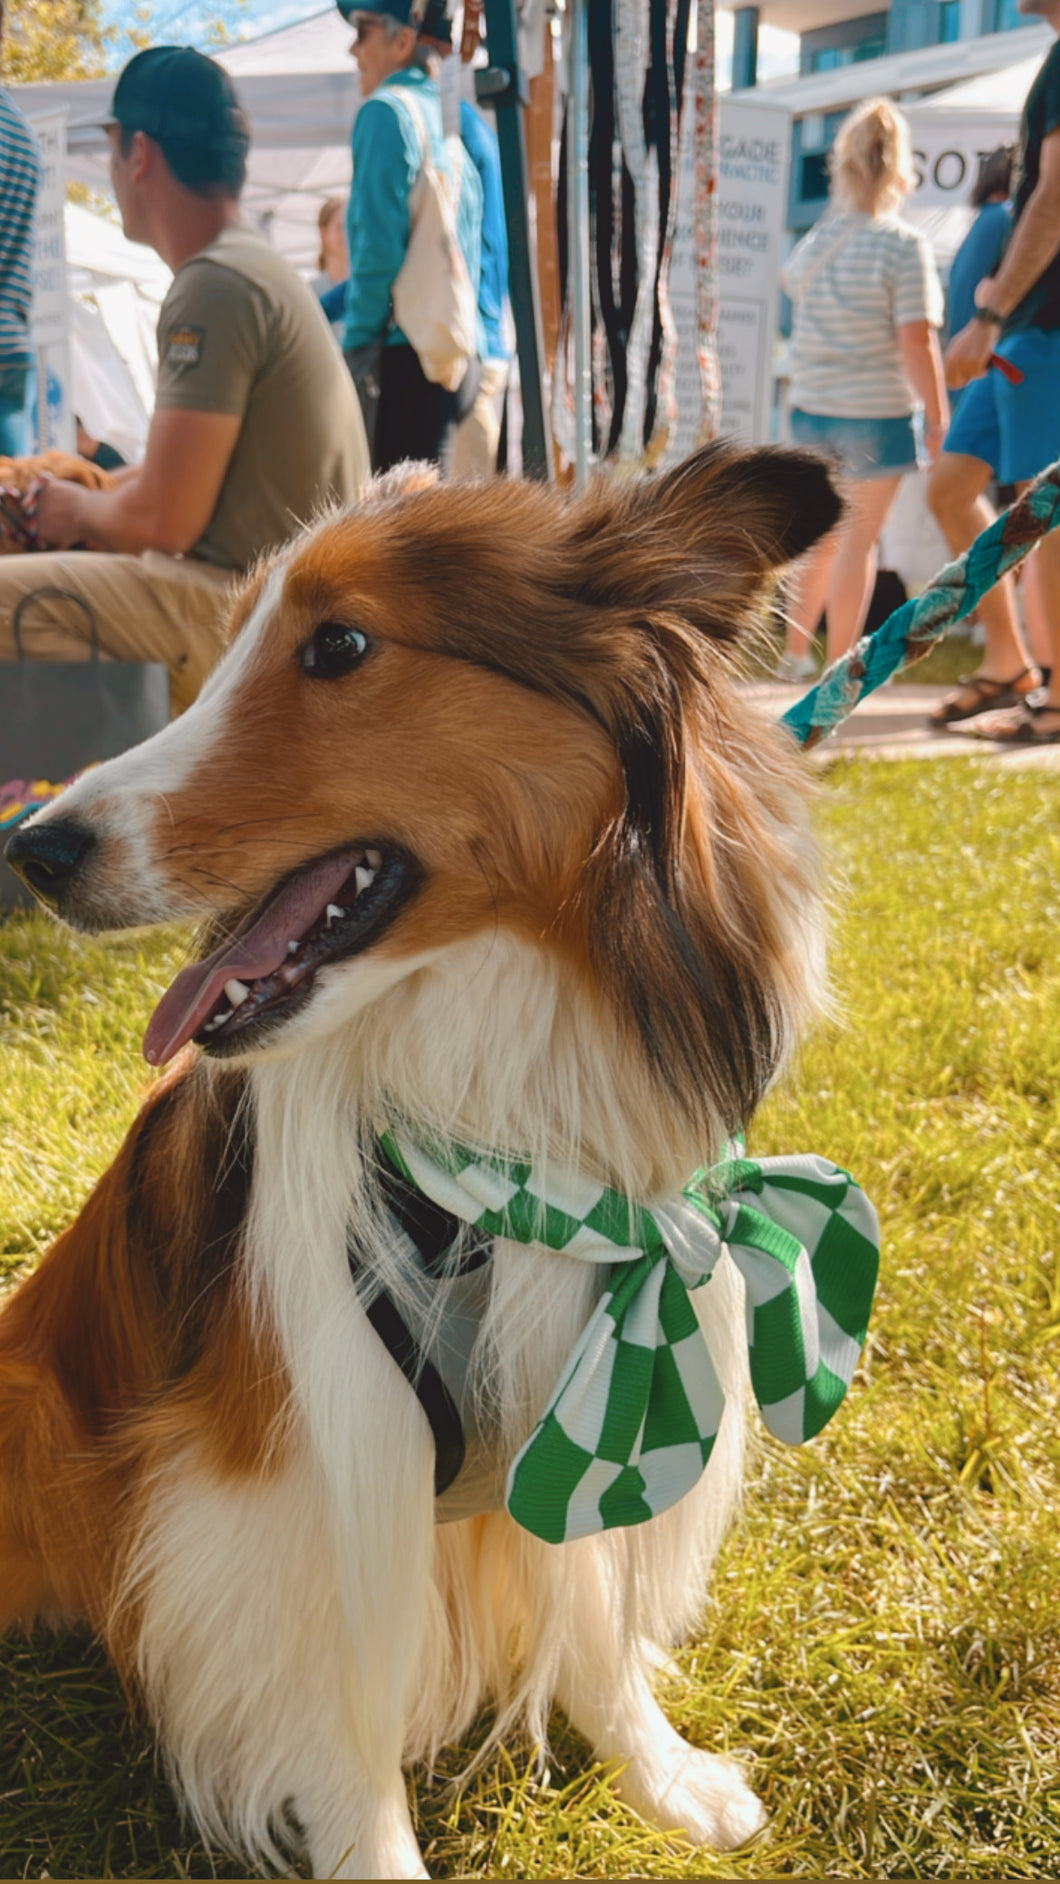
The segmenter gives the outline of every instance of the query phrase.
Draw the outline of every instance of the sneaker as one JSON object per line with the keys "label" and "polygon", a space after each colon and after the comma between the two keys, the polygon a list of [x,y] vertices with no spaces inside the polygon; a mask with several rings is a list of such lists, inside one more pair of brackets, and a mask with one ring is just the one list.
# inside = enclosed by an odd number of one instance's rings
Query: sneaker
{"label": "sneaker", "polygon": [[798,683],[816,678],[817,670],[816,662],[811,654],[797,656],[786,652],[781,658],[774,671],[774,679],[786,683]]}

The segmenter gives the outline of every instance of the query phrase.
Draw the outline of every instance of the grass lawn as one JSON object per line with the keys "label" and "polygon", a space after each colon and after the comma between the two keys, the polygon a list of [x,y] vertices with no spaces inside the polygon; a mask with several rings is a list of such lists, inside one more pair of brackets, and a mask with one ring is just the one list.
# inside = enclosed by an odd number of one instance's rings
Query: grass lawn
{"label": "grass lawn", "polygon": [[[879,1206],[884,1236],[881,1285],[867,1354],[846,1406],[817,1442],[795,1451],[762,1439],[744,1516],[723,1554],[711,1609],[667,1682],[671,1716],[700,1745],[742,1753],[773,1817],[755,1848],[721,1861],[653,1832],[620,1806],[558,1718],[548,1783],[535,1779],[527,1748],[493,1760],[458,1800],[420,1774],[410,1784],[428,1866],[437,1876],[1054,1878],[1060,1875],[1060,1011],[1060,812],[1056,775],[997,771],[972,759],[929,763],[837,762],[823,778],[819,815],[831,846],[836,896],[834,975],[840,1009],[755,1125],[755,1151],[816,1149],[854,1170]],[[110,1158],[147,1077],[137,1046],[150,1005],[181,958],[174,937],[100,946],[21,917],[0,928],[0,1136],[6,1151],[0,1198],[0,1258],[12,1271],[42,1250]],[[0,1651],[0,1876],[37,1878],[241,1876],[184,1836],[143,1727],[133,1723],[96,1647],[74,1635],[6,1643]]]}

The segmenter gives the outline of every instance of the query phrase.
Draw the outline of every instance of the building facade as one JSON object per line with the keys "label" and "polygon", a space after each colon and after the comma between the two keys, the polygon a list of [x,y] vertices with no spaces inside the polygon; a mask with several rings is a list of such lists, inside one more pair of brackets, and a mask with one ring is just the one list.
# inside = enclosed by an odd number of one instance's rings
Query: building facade
{"label": "building facade", "polygon": [[1045,50],[1052,38],[1048,27],[1019,14],[1016,0],[893,0],[889,7],[866,10],[854,0],[761,0],[758,6],[736,6],[732,89],[745,89],[757,83],[757,43],[760,24],[799,33],[799,78],[770,81],[760,93],[786,105],[793,113],[789,213],[789,228],[796,233],[808,228],[824,208],[828,193],[827,157],[838,125],[854,103],[872,93],[885,93],[908,104],[947,87]]}

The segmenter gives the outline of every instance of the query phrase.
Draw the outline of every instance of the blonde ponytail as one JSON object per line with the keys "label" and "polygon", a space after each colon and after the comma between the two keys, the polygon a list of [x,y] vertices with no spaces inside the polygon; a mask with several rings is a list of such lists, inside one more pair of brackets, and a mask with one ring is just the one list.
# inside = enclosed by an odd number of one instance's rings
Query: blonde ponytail
{"label": "blonde ponytail", "polygon": [[916,186],[908,121],[893,103],[883,96],[865,100],[849,113],[838,130],[829,161],[833,197],[841,206],[862,210],[873,216],[884,216],[898,208]]}

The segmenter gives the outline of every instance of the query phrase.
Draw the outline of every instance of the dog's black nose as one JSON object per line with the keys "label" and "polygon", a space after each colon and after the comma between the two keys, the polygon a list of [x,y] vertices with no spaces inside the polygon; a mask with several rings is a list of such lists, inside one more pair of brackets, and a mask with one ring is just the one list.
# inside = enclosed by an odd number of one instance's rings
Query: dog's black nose
{"label": "dog's black nose", "polygon": [[57,909],[97,841],[93,834],[74,823],[54,822],[17,830],[6,846],[5,859],[40,900]]}

